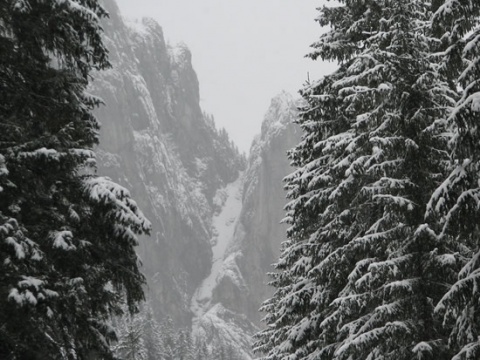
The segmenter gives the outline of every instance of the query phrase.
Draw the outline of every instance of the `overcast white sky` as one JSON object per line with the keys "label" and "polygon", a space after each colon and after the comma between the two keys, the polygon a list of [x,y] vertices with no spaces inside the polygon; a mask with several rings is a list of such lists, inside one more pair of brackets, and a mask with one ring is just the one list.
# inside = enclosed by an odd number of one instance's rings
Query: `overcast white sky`
{"label": "overcast white sky", "polygon": [[199,78],[200,86],[201,105],[204,110],[214,115],[217,127],[224,127],[241,150],[247,152],[255,134],[260,133],[261,123],[270,103],[271,98],[283,90],[296,94],[310,73],[310,79],[315,79],[333,70],[336,66],[306,59],[304,55],[309,52],[309,45],[317,39],[322,30],[314,20],[318,13],[315,9],[323,4],[326,0],[117,0],[123,14],[127,18],[151,17],[157,20],[163,28],[166,39],[171,43],[185,42],[192,52],[193,64]]}

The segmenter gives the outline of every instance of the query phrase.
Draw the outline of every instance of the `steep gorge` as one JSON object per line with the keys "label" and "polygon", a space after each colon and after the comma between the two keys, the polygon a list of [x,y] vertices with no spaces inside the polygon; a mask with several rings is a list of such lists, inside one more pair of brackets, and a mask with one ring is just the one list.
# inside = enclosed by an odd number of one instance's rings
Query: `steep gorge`
{"label": "steep gorge", "polygon": [[152,236],[140,239],[138,250],[147,280],[147,298],[157,319],[171,317],[176,327],[193,327],[195,335],[203,336],[211,346],[218,338],[237,347],[246,359],[251,358],[250,337],[261,325],[258,309],[262,301],[271,294],[266,274],[278,255],[278,249],[285,236],[285,228],[278,225],[283,216],[285,200],[281,179],[291,171],[284,153],[297,142],[299,135],[292,122],[296,115],[296,103],[286,92],[276,97],[266,115],[261,134],[254,141],[248,161],[237,151],[224,130],[217,130],[212,116],[204,113],[200,107],[199,83],[192,66],[192,53],[183,45],[172,47],[165,42],[162,29],[154,20],[146,19],[136,22],[125,22],[113,0],[104,0],[111,17],[104,23],[105,41],[110,53],[112,68],[97,75],[90,91],[102,98],[107,104],[96,113],[101,125],[101,145],[97,152],[99,171],[128,188],[152,224]]}
{"label": "steep gorge", "polygon": [[264,300],[272,295],[272,289],[268,285],[269,280],[267,273],[274,271],[272,265],[278,257],[280,245],[285,239],[285,226],[279,224],[284,215],[283,208],[286,202],[281,180],[291,171],[285,152],[299,140],[299,131],[293,123],[297,113],[297,103],[290,94],[283,92],[273,99],[263,121],[261,132],[252,143],[246,169],[240,181],[241,206],[235,219],[229,219],[232,227],[231,237],[222,240],[227,244],[224,252],[221,267],[217,274],[214,286],[206,309],[194,320],[194,330],[209,339],[211,343],[215,343],[217,337],[223,338],[234,344],[240,344],[248,356],[252,356],[250,351],[251,337],[261,326],[262,315],[258,310]]}

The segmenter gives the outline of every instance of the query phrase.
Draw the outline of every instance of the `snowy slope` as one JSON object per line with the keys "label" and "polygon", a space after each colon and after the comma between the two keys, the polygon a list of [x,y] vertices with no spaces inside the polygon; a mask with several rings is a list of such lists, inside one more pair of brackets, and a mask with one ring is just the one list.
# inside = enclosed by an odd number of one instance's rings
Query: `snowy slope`
{"label": "snowy slope", "polygon": [[243,183],[242,176],[241,174],[236,181],[229,184],[225,189],[221,189],[217,192],[216,199],[225,201],[219,213],[214,216],[213,221],[213,232],[214,236],[211,240],[213,256],[212,267],[209,276],[205,278],[193,296],[191,308],[196,317],[201,317],[209,309],[212,299],[213,291],[218,282],[218,278],[221,272],[224,261],[227,248],[233,237],[235,225],[242,208],[242,196],[241,191]]}
{"label": "snowy slope", "polygon": [[259,330],[252,326],[246,317],[229,310],[214,297],[214,290],[228,271],[231,259],[227,250],[233,246],[234,233],[238,219],[242,209],[243,173],[236,180],[217,192],[215,199],[220,208],[213,218],[213,236],[211,240],[213,255],[212,265],[210,274],[204,279],[192,298],[191,309],[194,315],[192,325],[193,335],[207,339],[212,349],[219,343],[228,344],[236,349],[237,353],[247,360],[252,358],[249,351],[251,344],[251,334]]}

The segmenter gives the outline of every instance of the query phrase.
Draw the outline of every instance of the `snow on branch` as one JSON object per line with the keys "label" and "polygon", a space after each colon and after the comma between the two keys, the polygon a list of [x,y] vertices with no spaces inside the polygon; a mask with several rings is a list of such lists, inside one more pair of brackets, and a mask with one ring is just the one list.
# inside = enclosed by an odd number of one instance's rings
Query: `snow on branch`
{"label": "snow on branch", "polygon": [[[450,196],[449,195],[455,187],[465,180],[468,176],[466,168],[471,164],[471,159],[465,159],[462,163],[457,165],[450,174],[436,190],[432,194],[426,208],[426,217],[435,214],[439,214],[444,207],[446,200],[448,200]],[[450,215],[454,209],[451,209],[449,213]]]}
{"label": "snow on branch", "polygon": [[99,19],[96,13],[90,9],[86,7],[81,5],[80,2],[73,0],[55,0],[54,3],[58,6],[66,6],[68,10],[68,13],[73,14],[80,17],[91,21],[92,20],[98,23]]}
{"label": "snow on branch", "polygon": [[72,244],[72,241],[73,235],[71,231],[54,231],[50,233],[50,238],[52,239],[54,248],[58,248],[63,250],[68,251],[76,250],[76,246]]}
{"label": "snow on branch", "polygon": [[[465,302],[464,294],[467,293],[474,295],[479,296],[480,280],[480,269],[476,269],[465,278],[458,281],[452,286],[448,292],[444,295],[435,308],[435,312],[440,313],[444,313],[448,308],[451,312],[450,305],[453,304],[461,304]],[[460,308],[464,308],[461,305]],[[445,315],[448,316],[448,313]]]}
{"label": "snow on branch", "polygon": [[112,207],[111,213],[120,224],[131,227],[140,233],[148,233],[151,228],[150,222],[146,219],[134,200],[131,200],[129,191],[106,177],[90,177],[84,181],[85,191],[90,200],[96,203]]}
{"label": "snow on branch", "polygon": [[478,359],[480,356],[480,341],[476,341],[472,342],[465,345],[452,359],[453,360],[475,359]]}
{"label": "snow on branch", "polygon": [[47,298],[53,298],[58,297],[58,293],[54,291],[45,288],[46,282],[42,280],[35,277],[27,276],[21,276],[22,280],[17,283],[16,287],[12,288],[9,293],[8,300],[16,302],[20,306],[31,305],[36,306],[38,302],[46,299]]}
{"label": "snow on branch", "polygon": [[407,334],[411,333],[411,329],[407,323],[402,321],[395,321],[387,323],[384,327],[375,328],[367,332],[361,333],[357,336],[354,336],[350,339],[346,341],[336,350],[335,355],[339,357],[351,350],[351,348],[355,349],[359,348],[359,349],[372,346],[372,343],[378,343],[382,338],[387,337],[391,338],[396,337],[403,338]]}
{"label": "snow on branch", "polygon": [[[7,168],[5,163],[5,159],[3,155],[0,154],[0,177],[8,175],[9,172]],[[2,190],[0,186],[0,188],[0,193]]]}
{"label": "snow on branch", "polygon": [[4,241],[5,241],[5,243],[13,247],[15,251],[15,254],[18,260],[19,258],[20,260],[25,258],[25,250],[22,244],[18,243],[15,238],[11,237],[7,237]]}
{"label": "snow on branch", "polygon": [[425,358],[427,358],[433,354],[433,350],[432,346],[429,343],[425,342],[419,342],[419,343],[415,345],[412,351],[416,356],[418,360],[422,360],[424,358],[424,354],[428,354],[428,357],[426,355]]}

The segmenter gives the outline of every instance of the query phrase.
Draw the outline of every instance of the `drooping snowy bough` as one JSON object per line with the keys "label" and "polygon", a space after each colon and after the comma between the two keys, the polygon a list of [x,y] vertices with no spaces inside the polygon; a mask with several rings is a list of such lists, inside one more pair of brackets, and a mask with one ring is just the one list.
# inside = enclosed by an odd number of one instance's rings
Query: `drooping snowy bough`
{"label": "drooping snowy bough", "polygon": [[440,235],[444,241],[455,241],[465,248],[467,254],[462,260],[463,267],[458,274],[456,282],[443,297],[436,307],[437,314],[443,317],[445,328],[449,329],[449,345],[455,355],[451,359],[460,360],[471,360],[480,358],[480,317],[478,304],[480,300],[480,230],[479,226],[480,210],[480,35],[480,2],[471,0],[443,0],[433,17],[433,24],[438,36],[441,40],[444,51],[437,54],[442,63],[442,69],[451,82],[458,87],[460,97],[451,110],[448,119],[449,126],[452,130],[452,137],[449,144],[451,156],[451,165],[447,176],[432,197],[427,210],[428,216],[437,220]]}

